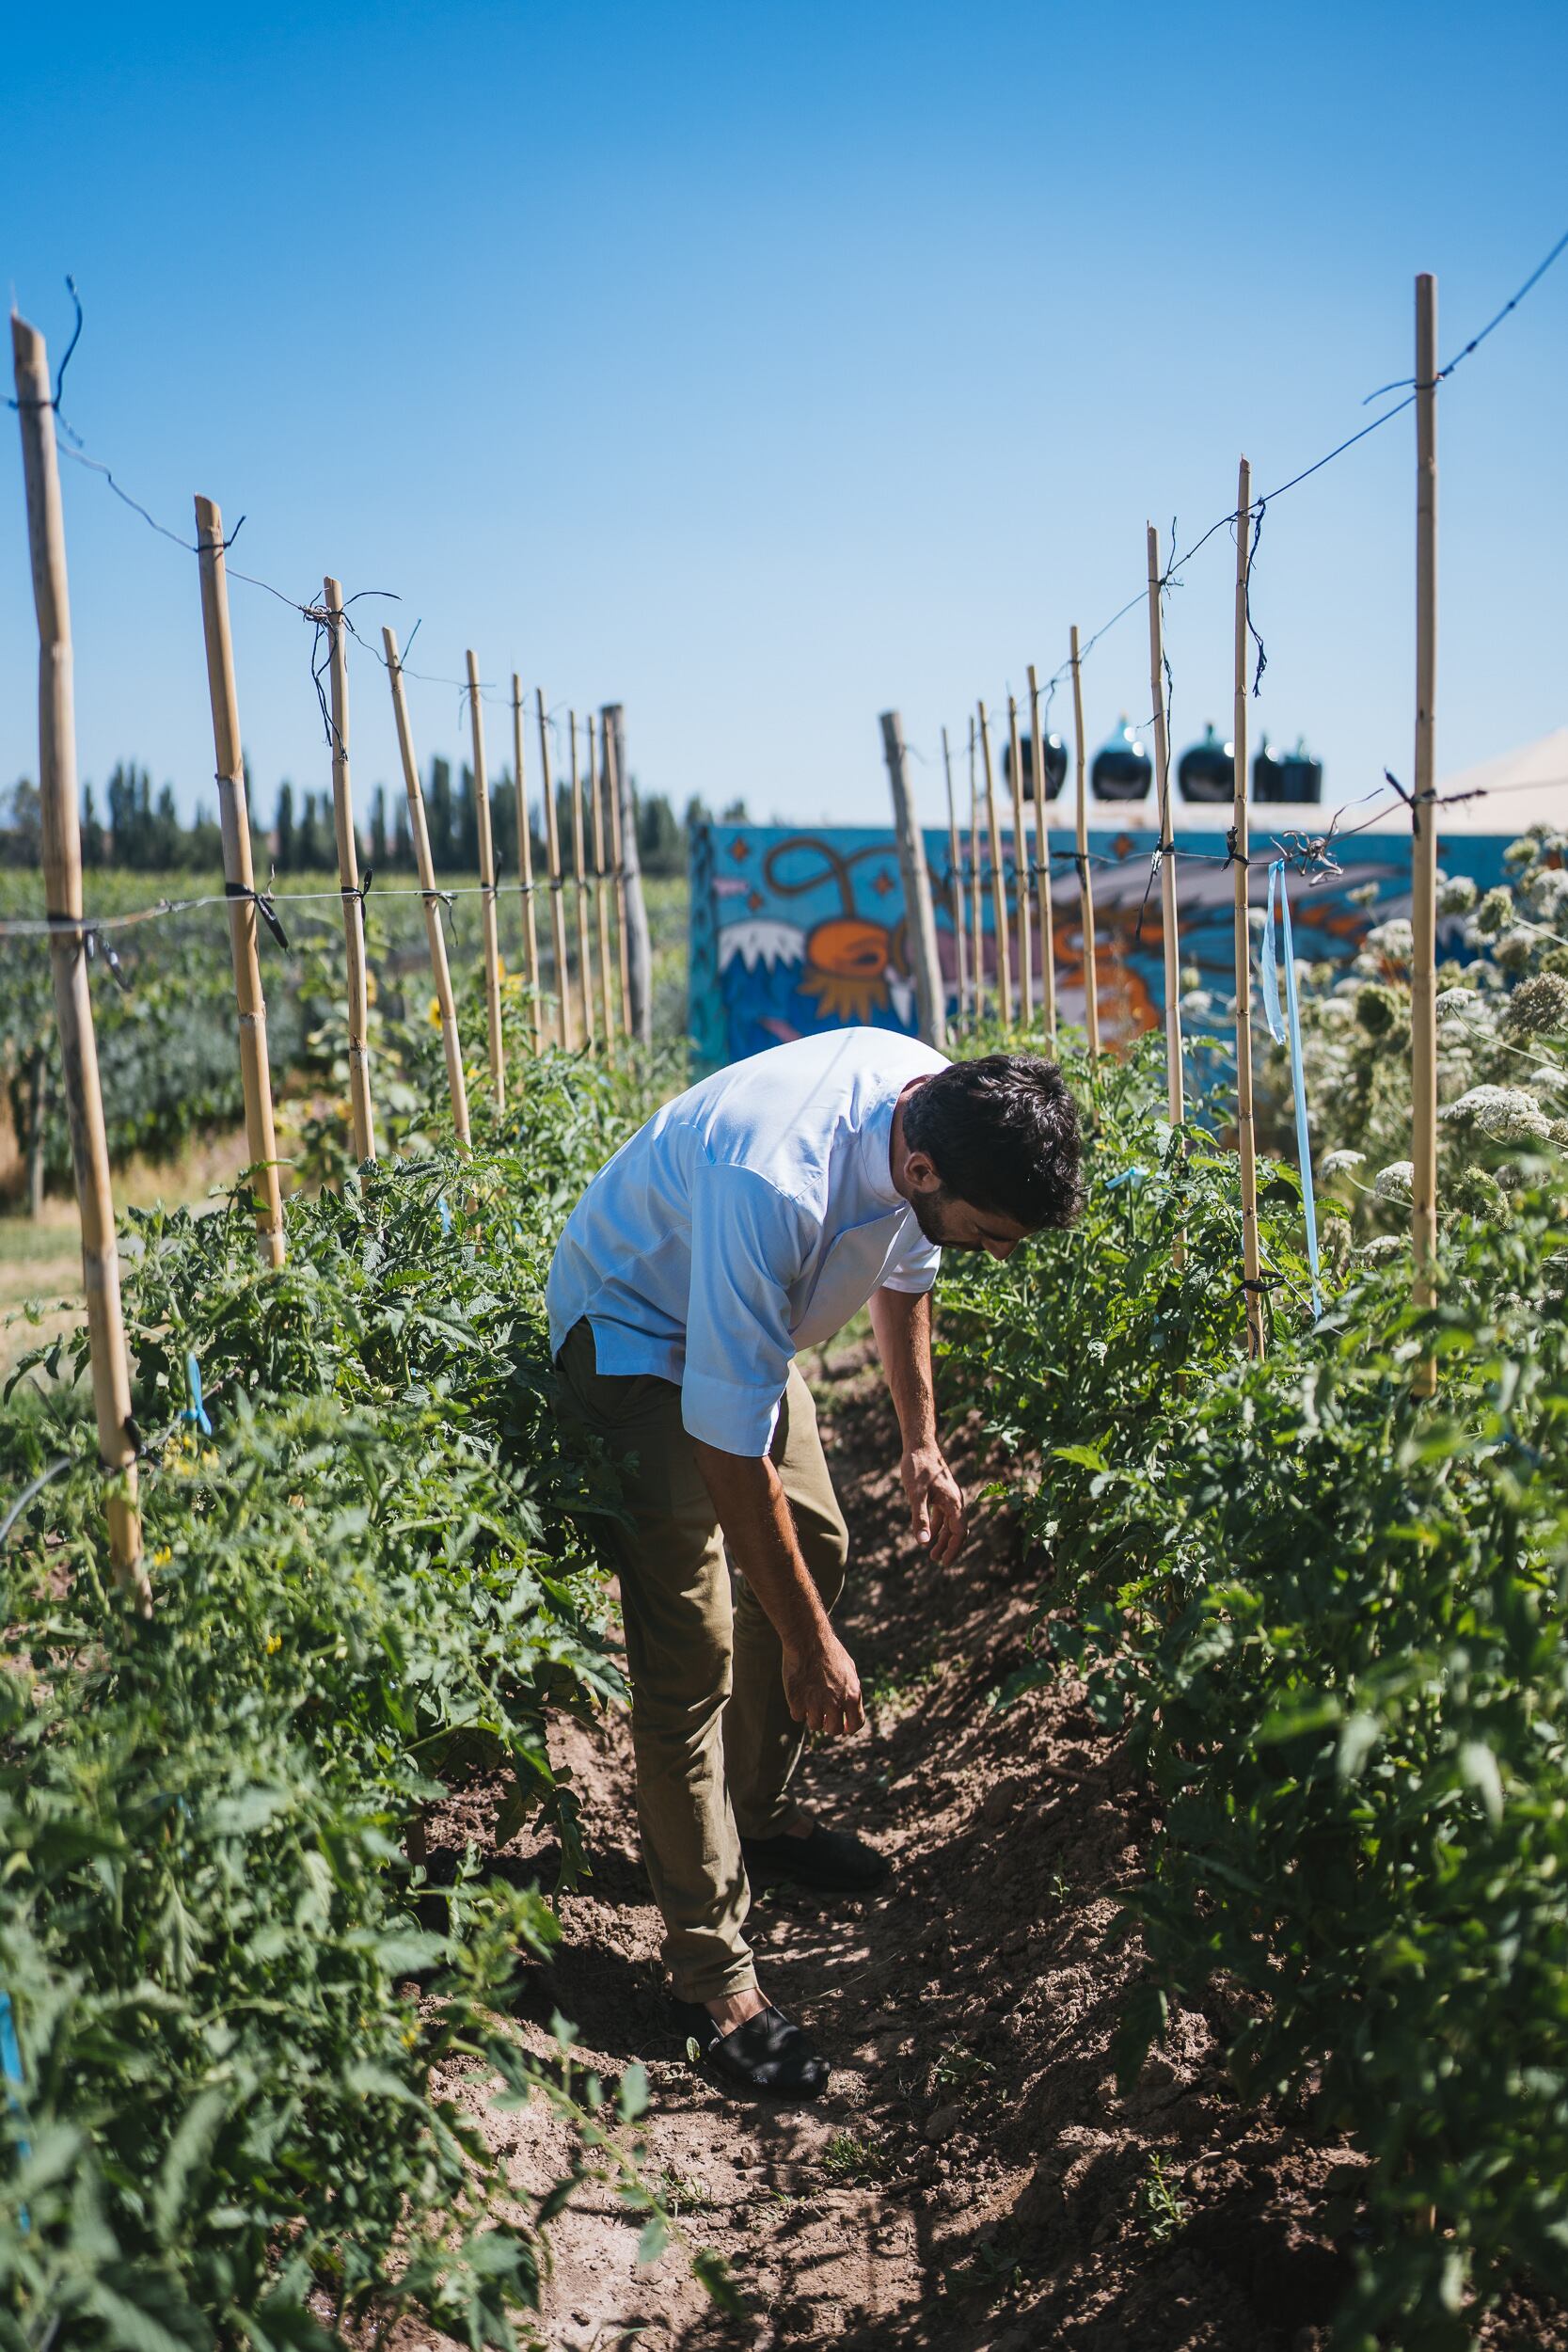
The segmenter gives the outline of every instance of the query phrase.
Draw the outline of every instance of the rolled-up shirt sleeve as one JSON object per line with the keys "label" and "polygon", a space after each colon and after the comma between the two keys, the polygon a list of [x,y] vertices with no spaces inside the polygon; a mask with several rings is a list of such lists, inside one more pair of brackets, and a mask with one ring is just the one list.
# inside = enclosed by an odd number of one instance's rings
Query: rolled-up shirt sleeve
{"label": "rolled-up shirt sleeve", "polygon": [[768,1451],[793,1354],[788,1289],[800,1272],[813,1230],[811,1217],[764,1178],[737,1165],[705,1163],[694,1177],[691,1200],[691,1269],[682,1393],[683,1425],[693,1438],[728,1453],[759,1458]]}
{"label": "rolled-up shirt sleeve", "polygon": [[928,1240],[911,1217],[912,1236],[895,1254],[884,1271],[879,1287],[903,1294],[917,1295],[929,1291],[933,1286],[941,1267],[941,1248]]}

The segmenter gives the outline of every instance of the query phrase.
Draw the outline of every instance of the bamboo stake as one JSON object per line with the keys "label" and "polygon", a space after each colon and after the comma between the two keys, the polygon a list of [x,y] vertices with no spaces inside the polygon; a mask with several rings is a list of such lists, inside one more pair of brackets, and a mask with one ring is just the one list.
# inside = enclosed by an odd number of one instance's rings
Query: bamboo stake
{"label": "bamboo stake", "polygon": [[105,1500],[111,1564],[117,1583],[134,1597],[139,1615],[151,1615],[151,1596],[143,1558],[129,1371],[108,1155],[82,918],[84,914],[69,591],[52,391],[44,337],[13,312],[11,320],[15,389],[21,432],[33,587],[39,631],[39,774],[46,911],[61,924],[50,938],[51,963],[79,1207],[91,1374],[101,1461],[112,1483]]}
{"label": "bamboo stake", "polygon": [[919,1034],[925,1042],[941,1050],[946,1042],[945,998],[938,953],[935,920],[924,840],[909,787],[906,755],[899,712],[881,713],[880,723],[894,810],[896,844],[904,887],[906,941],[916,987]]}
{"label": "bamboo stake", "polygon": [[215,766],[236,996],[248,1150],[252,1166],[259,1252],[273,1270],[285,1263],[285,1243],[263,997],[257,947],[257,923],[250,829],[231,643],[222,520],[217,503],[198,496],[195,504],[203,624],[214,742]]}
{"label": "bamboo stake", "polygon": [[974,945],[974,979],[971,1010],[976,1025],[983,1016],[985,976],[985,941],[981,877],[982,854],[980,839],[976,753],[976,728],[974,714],[969,715],[968,754],[970,798],[971,929]]}
{"label": "bamboo stake", "polygon": [[1237,1107],[1245,1311],[1249,1356],[1261,1360],[1267,1352],[1259,1239],[1252,1058],[1247,780],[1247,574],[1252,532],[1250,463],[1244,456],[1240,460],[1236,510],[1238,519],[1234,619],[1233,760],[1233,813],[1230,849],[1234,863],[1234,952],[1236,1006]]}
{"label": "bamboo stake", "polygon": [[412,838],[423,904],[428,947],[443,1043],[455,1135],[459,1151],[467,1154],[471,1149],[468,1111],[460,1037],[442,924],[442,903],[436,882],[420,776],[413,745],[397,639],[390,627],[383,627],[383,638],[403,767]]}
{"label": "bamboo stake", "polygon": [[593,894],[596,914],[600,991],[607,1059],[613,1065],[615,1058],[614,1041],[619,1024],[613,997],[610,890],[606,866],[606,834],[602,790],[603,775],[601,764],[595,762],[595,723],[591,712],[588,718],[588,789],[591,813],[594,869]]}
{"label": "bamboo stake", "polygon": [[550,764],[543,689],[535,688],[551,902],[552,935],[560,1042],[566,1051],[574,1050],[575,1041],[570,993],[565,918],[557,810]]}
{"label": "bamboo stake", "polygon": [[1016,699],[1008,694],[1008,718],[1013,831],[1013,858],[1020,1021],[1026,1029],[1033,1025],[1033,943],[1029,899],[1028,853],[1024,825],[1022,767]]}
{"label": "bamboo stake", "polygon": [[592,948],[588,916],[583,804],[578,756],[578,743],[575,714],[569,712],[571,794],[573,822],[576,923],[585,1042],[590,1049],[596,1043]]}
{"label": "bamboo stake", "polygon": [[356,1160],[362,1166],[376,1157],[368,1052],[368,1002],[364,908],[360,887],[350,769],[348,689],[341,586],[330,575],[324,580],[325,603],[329,621],[329,674],[335,829],[345,941],[351,1122]]}
{"label": "bamboo stake", "polygon": [[1006,896],[986,707],[983,701],[977,704],[978,728],[982,757],[991,866],[992,913],[996,937],[997,983],[1000,1016],[1005,1025],[1013,1020],[1011,975]]}
{"label": "bamboo stake", "polygon": [[633,1033],[631,977],[621,800],[617,768],[616,733],[608,711],[601,711],[602,771],[605,795],[609,803],[611,855],[614,866],[622,1031],[629,1038]]}
{"label": "bamboo stake", "polygon": [[944,725],[941,730],[948,817],[950,866],[949,904],[955,942],[958,1009],[961,1020],[967,996],[967,963],[962,878],[947,731]]}
{"label": "bamboo stake", "polygon": [[1045,1035],[1048,1051],[1054,1056],[1057,1048],[1057,1018],[1051,856],[1044,739],[1041,725],[1040,700],[1036,665],[1029,664],[1027,672],[1029,689],[1035,780],[1034,803],[1036,850],[1035,888],[1040,934],[1041,976]]}
{"label": "bamboo stake", "polygon": [[1080,897],[1087,1042],[1091,1057],[1098,1057],[1101,1048],[1094,902],[1087,842],[1086,761],[1078,628],[1073,624],[1070,634],[1070,660],[1074,711],[1076,791],[1076,852]]}
{"label": "bamboo stake", "polygon": [[472,648],[466,655],[470,709],[473,783],[477,826],[489,1061],[495,1104],[498,1114],[505,1108],[505,1059],[501,1003],[497,895],[487,771],[478,664]]}
{"label": "bamboo stake", "polygon": [[539,961],[531,825],[526,788],[521,687],[518,674],[512,674],[515,771],[519,852],[519,885],[521,897],[527,980],[531,994],[531,1015],[533,1048],[537,1055],[542,1041]]}
{"label": "bamboo stake", "polygon": [[[1436,377],[1436,281],[1424,273],[1416,281],[1417,536],[1416,712],[1412,862],[1414,949],[1412,973],[1413,1204],[1414,1301],[1418,1310],[1433,1307],[1436,1297],[1437,1188],[1435,949],[1436,826],[1434,797],[1437,523]],[[1417,1370],[1416,1394],[1429,1397],[1436,1389],[1436,1360],[1428,1357]]]}
{"label": "bamboo stake", "polygon": [[1148,616],[1151,691],[1153,700],[1163,918],[1168,1118],[1176,1127],[1184,1120],[1184,1093],[1180,992],[1180,973],[1175,858],[1170,827],[1169,751],[1164,689],[1163,632],[1158,533],[1153,524],[1147,525]]}

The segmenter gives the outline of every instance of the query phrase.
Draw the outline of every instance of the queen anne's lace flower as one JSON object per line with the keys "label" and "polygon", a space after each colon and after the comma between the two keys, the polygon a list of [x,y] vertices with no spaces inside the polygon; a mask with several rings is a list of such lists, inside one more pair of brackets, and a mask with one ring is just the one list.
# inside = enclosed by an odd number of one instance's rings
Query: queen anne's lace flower
{"label": "queen anne's lace flower", "polygon": [[1381,1235],[1374,1238],[1357,1249],[1356,1255],[1363,1263],[1374,1264],[1382,1263],[1400,1254],[1405,1247],[1403,1237],[1397,1235]]}
{"label": "queen anne's lace flower", "polygon": [[1346,1148],[1333,1151],[1325,1155],[1320,1165],[1320,1175],[1325,1181],[1345,1174],[1365,1164],[1366,1154],[1359,1151]]}
{"label": "queen anne's lace flower", "polygon": [[1508,999],[1505,1015],[1512,1028],[1539,1033],[1560,1033],[1568,1030],[1568,980],[1557,973],[1542,972],[1520,982]]}
{"label": "queen anne's lace flower", "polygon": [[1437,910],[1440,914],[1453,916],[1468,914],[1476,905],[1479,894],[1476,882],[1468,875],[1442,879],[1437,898]]}
{"label": "queen anne's lace flower", "polygon": [[1439,1017],[1484,1014],[1486,1008],[1479,992],[1466,986],[1456,986],[1439,991],[1435,999],[1435,1009]]}
{"label": "queen anne's lace flower", "polygon": [[1401,1161],[1390,1164],[1378,1171],[1374,1180],[1374,1187],[1379,1199],[1407,1206],[1413,1198],[1415,1169],[1413,1161]]}
{"label": "queen anne's lace flower", "polygon": [[1407,961],[1413,957],[1414,944],[1412,924],[1404,918],[1393,918],[1384,923],[1373,927],[1368,931],[1364,944],[1364,952],[1400,961]]}
{"label": "queen anne's lace flower", "polygon": [[1442,1107],[1438,1116],[1446,1121],[1471,1131],[1497,1143],[1519,1143],[1548,1138],[1551,1124],[1532,1096],[1521,1088],[1481,1084],[1470,1089],[1454,1103]]}

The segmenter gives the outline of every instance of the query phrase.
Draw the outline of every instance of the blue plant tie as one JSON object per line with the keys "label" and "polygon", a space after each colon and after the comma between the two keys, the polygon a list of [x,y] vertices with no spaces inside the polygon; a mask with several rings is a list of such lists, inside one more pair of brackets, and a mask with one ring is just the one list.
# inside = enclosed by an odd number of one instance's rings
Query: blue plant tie
{"label": "blue plant tie", "polygon": [[198,1359],[194,1352],[187,1352],[186,1368],[189,1402],[181,1418],[183,1423],[210,1437],[214,1434],[213,1425],[204,1406],[201,1376]]}
{"label": "blue plant tie", "polygon": [[[1314,1318],[1323,1316],[1319,1252],[1292,934],[1283,858],[1269,865],[1266,914],[1262,948],[1261,987],[1267,1024],[1275,1043],[1289,1043],[1291,1068]],[[1276,884],[1286,977],[1286,1012],[1282,1018],[1278,987],[1275,922]]]}
{"label": "blue plant tie", "polygon": [[[14,2113],[22,2113],[20,2094],[23,2087],[22,2062],[9,1994],[0,1990],[0,2073],[6,2083],[8,2104]],[[19,2154],[24,2161],[30,2153],[30,2141],[24,2136],[17,2140]],[[30,2230],[30,2220],[26,2208],[19,2212],[20,2226],[24,2233]]]}
{"label": "blue plant tie", "polygon": [[451,1212],[444,1194],[438,1194],[436,1199],[444,1235],[450,1236],[452,1231],[452,1221]]}
{"label": "blue plant tie", "polygon": [[1104,1180],[1104,1189],[1113,1190],[1124,1187],[1135,1187],[1145,1180],[1148,1171],[1142,1165],[1133,1163],[1116,1175]]}

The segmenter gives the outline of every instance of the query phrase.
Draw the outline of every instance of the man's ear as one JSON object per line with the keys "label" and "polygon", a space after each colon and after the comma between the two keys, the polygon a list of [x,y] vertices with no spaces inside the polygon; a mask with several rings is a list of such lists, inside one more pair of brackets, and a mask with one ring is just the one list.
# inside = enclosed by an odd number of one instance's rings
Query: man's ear
{"label": "man's ear", "polygon": [[905,1165],[905,1177],[913,1191],[924,1193],[940,1190],[942,1180],[930,1156],[922,1150],[913,1150],[909,1152]]}

